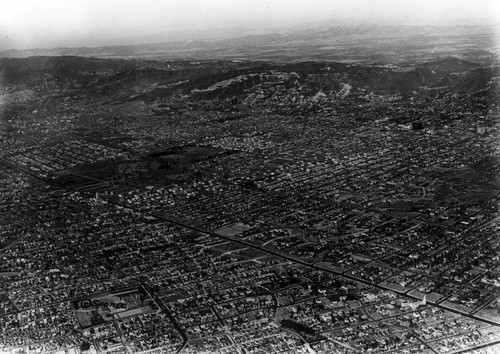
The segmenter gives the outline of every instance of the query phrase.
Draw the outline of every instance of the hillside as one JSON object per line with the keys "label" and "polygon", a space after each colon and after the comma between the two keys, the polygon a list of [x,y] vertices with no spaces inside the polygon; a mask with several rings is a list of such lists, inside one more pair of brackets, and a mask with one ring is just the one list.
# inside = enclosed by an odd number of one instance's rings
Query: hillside
{"label": "hillside", "polygon": [[487,89],[496,90],[499,75],[499,66],[485,66],[453,57],[446,57],[416,65],[359,65],[331,62],[264,63],[247,61],[168,61],[156,62],[144,60],[103,59],[67,56],[63,57],[33,57],[21,59],[0,59],[0,70],[1,80],[4,85],[54,86],[77,95],[87,93],[94,96],[115,94],[132,99],[139,98],[148,101],[177,94],[187,95],[195,99],[236,99],[240,101],[259,92],[270,94],[276,90],[287,90],[293,87],[300,87],[304,95],[312,97],[320,91],[327,95],[340,95],[345,97],[370,94],[408,97],[417,95],[430,96],[441,93],[472,93]]}

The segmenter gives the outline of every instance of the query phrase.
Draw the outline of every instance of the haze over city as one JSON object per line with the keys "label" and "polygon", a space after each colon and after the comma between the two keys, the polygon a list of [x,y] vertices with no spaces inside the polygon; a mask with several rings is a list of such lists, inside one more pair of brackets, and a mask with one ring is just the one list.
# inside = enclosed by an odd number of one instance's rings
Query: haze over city
{"label": "haze over city", "polygon": [[230,36],[232,29],[239,29],[241,33],[265,33],[293,27],[349,25],[370,24],[445,25],[495,24],[500,22],[499,5],[496,0],[439,0],[407,0],[403,1],[387,0],[364,0],[342,1],[315,0],[309,1],[291,0],[265,0],[243,1],[217,0],[212,1],[194,0],[185,1],[175,0],[164,1],[154,0],[107,1],[87,0],[66,1],[58,0],[37,1],[33,0],[8,0],[2,2],[2,11],[0,15],[0,49],[16,49],[91,46],[126,44],[130,40],[137,42],[152,40],[148,37],[158,33],[169,34],[168,40],[176,40],[176,33],[190,33],[190,37],[178,37],[182,39],[210,39],[221,35]]}

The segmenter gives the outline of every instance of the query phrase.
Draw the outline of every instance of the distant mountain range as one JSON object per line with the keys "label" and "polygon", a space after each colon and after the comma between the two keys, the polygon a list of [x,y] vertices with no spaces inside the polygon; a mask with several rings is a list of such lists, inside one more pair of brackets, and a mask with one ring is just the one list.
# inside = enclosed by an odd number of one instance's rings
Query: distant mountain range
{"label": "distant mountain range", "polygon": [[95,47],[73,47],[46,49],[8,50],[0,52],[0,57],[19,58],[33,56],[58,56],[65,55],[103,57],[209,60],[214,59],[241,60],[294,61],[299,60],[340,61],[358,63],[420,63],[442,57],[451,56],[484,64],[493,63],[498,56],[500,49],[496,40],[495,26],[392,26],[361,24],[357,23],[330,25],[326,23],[291,28],[275,31],[271,29],[258,31],[245,28],[239,28],[232,31],[216,30],[208,31],[201,40],[197,31],[161,33],[129,39],[122,39],[115,41],[118,45],[106,45]]}

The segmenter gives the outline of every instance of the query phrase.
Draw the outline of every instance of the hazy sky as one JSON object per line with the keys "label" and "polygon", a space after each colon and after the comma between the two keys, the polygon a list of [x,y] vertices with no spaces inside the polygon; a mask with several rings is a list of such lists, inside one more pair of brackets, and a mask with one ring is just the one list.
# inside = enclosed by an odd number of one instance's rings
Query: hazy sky
{"label": "hazy sky", "polygon": [[0,49],[90,45],[99,45],[114,38],[138,37],[165,31],[198,30],[202,34],[204,29],[241,27],[256,28],[273,28],[316,21],[340,19],[351,19],[392,23],[421,24],[441,24],[445,22],[467,23],[485,20],[489,22],[500,23],[500,0],[302,0],[88,0],[1,0],[0,23]]}

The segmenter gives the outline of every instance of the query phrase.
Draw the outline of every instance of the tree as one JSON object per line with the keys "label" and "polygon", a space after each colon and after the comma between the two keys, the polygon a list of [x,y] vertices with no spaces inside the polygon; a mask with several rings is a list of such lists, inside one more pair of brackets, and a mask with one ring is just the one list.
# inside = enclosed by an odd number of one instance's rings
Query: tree
{"label": "tree", "polygon": [[82,352],[90,350],[90,344],[86,342],[84,342],[80,345],[80,349]]}

